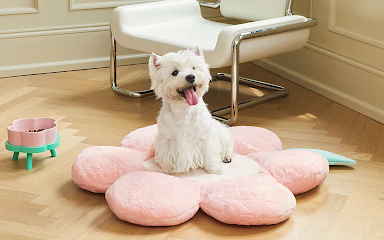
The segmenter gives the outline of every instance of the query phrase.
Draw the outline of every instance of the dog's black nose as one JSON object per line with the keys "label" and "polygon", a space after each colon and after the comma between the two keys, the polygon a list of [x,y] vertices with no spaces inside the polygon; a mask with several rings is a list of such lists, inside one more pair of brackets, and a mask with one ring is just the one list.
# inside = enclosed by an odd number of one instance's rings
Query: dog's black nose
{"label": "dog's black nose", "polygon": [[195,76],[192,74],[186,76],[186,80],[190,83],[193,84],[195,80]]}

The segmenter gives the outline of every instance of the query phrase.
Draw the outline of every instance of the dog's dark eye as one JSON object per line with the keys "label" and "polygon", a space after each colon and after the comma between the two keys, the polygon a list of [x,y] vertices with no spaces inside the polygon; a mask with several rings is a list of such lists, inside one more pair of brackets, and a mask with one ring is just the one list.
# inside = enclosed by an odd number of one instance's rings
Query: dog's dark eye
{"label": "dog's dark eye", "polygon": [[193,70],[195,70],[195,67],[192,67]]}
{"label": "dog's dark eye", "polygon": [[179,72],[177,71],[179,70],[176,70],[172,72],[173,77],[174,76],[177,76]]}

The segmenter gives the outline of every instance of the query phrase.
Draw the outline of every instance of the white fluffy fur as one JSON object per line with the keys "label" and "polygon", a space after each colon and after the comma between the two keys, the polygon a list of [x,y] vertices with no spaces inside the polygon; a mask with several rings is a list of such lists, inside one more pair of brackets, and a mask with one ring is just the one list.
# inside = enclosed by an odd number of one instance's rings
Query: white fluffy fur
{"label": "white fluffy fur", "polygon": [[[154,145],[155,153],[155,160],[162,168],[165,173],[174,173],[187,172],[192,169],[205,168],[209,173],[222,174],[224,165],[223,160],[232,158],[233,154],[233,141],[231,133],[226,126],[213,119],[204,102],[202,96],[207,92],[211,78],[209,67],[205,62],[202,51],[198,48],[191,50],[186,50],[175,53],[168,53],[163,56],[152,54],[149,60],[149,69],[152,85],[157,97],[163,99],[163,106],[157,119],[158,129]],[[199,100],[196,105],[190,106],[178,91],[192,85],[186,81],[186,76],[190,74],[196,75],[194,83]],[[174,70],[180,71],[176,77],[171,74]]]}

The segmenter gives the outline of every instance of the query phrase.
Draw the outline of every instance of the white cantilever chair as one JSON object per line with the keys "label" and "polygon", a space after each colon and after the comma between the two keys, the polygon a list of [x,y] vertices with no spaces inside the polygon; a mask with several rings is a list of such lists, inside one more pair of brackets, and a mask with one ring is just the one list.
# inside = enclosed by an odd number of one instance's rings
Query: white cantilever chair
{"label": "white cantilever chair", "polygon": [[[317,20],[291,14],[293,0],[222,0],[216,3],[200,2],[193,0],[167,0],[140,4],[117,7],[114,11],[110,21],[111,31],[111,61],[110,66],[111,76],[111,87],[117,94],[137,98],[152,95],[154,91],[150,90],[134,92],[118,87],[116,80],[116,41],[123,47],[147,53],[153,52],[162,55],[168,52],[199,46],[203,51],[207,62],[211,68],[218,68],[232,65],[232,75],[221,73],[212,75],[213,79],[231,81],[231,106],[212,111],[213,116],[233,126],[238,117],[238,110],[259,104],[278,97],[286,96],[290,91],[279,86],[250,79],[239,77],[239,63],[276,55],[296,50],[302,48],[308,40],[310,28],[317,25]],[[251,21],[243,24],[234,25],[209,21],[203,18],[201,14],[200,6],[216,8],[220,6],[220,10],[223,16]],[[275,92],[238,104],[238,95],[239,83],[253,87],[261,87],[276,90]],[[227,119],[219,116],[231,113],[231,117]]]}

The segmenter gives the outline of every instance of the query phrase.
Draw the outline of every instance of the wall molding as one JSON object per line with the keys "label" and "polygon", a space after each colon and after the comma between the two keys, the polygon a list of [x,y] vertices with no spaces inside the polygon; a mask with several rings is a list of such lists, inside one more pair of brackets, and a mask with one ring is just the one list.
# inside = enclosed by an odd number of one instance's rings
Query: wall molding
{"label": "wall molding", "polygon": [[[71,60],[48,62],[38,63],[18,65],[0,67],[0,77],[6,77],[26,75],[35,74],[64,71],[73,70],[77,70],[94,68],[109,67],[110,61],[110,57],[101,57],[97,58],[91,58]],[[144,63],[148,61],[149,54],[140,53],[138,54],[132,54],[117,56],[117,65],[124,65]]]}
{"label": "wall molding", "polygon": [[94,32],[105,31],[109,31],[109,23],[100,23],[98,24],[89,24],[83,25],[65,26],[55,27],[39,28],[23,29],[19,30],[9,31],[4,31],[0,32],[0,39],[9,39],[18,38],[33,37],[44,36],[55,35],[72,34],[77,33]]}
{"label": "wall molding", "polygon": [[[23,38],[30,37],[34,37],[54,35],[74,34],[77,33],[96,32],[105,31],[109,31],[110,28],[109,23],[100,23],[96,24],[87,24],[83,25],[63,26],[55,27],[37,28],[23,29],[7,31],[0,31],[0,40],[5,39]],[[211,17],[207,19],[215,21],[223,21],[228,20],[223,17]]]}
{"label": "wall molding", "polygon": [[329,86],[309,77],[298,72],[292,70],[286,67],[268,59],[259,59],[261,60],[253,61],[253,63],[284,78],[289,80],[301,86],[317,93],[334,101],[352,109],[361,113],[380,122],[384,123],[384,110],[366,102],[345,93]]}
{"label": "wall molding", "polygon": [[24,7],[10,8],[6,8],[0,9],[0,16],[3,15],[11,15],[24,14],[37,13],[41,12],[39,10],[38,4],[39,6],[38,0],[34,0],[33,5],[34,6],[28,7]]}
{"label": "wall molding", "polygon": [[134,0],[128,1],[130,0],[120,1],[107,1],[103,2],[83,3],[76,3],[76,0],[69,0],[70,10],[84,10],[97,9],[110,8],[114,8],[119,6],[126,5],[142,3],[151,2],[152,2],[157,0]]}
{"label": "wall molding", "polygon": [[373,74],[384,78],[384,71],[370,66],[352,59],[341,55],[330,49],[317,43],[311,42],[313,41],[308,41],[308,42],[304,47],[311,50],[327,56],[355,67]]}
{"label": "wall molding", "polygon": [[384,42],[364,35],[337,26],[336,21],[336,14],[335,1],[337,0],[329,0],[329,13],[328,30],[332,32],[352,39],[371,45],[379,48],[384,49]]}

